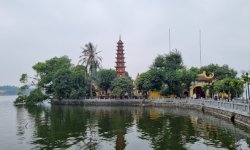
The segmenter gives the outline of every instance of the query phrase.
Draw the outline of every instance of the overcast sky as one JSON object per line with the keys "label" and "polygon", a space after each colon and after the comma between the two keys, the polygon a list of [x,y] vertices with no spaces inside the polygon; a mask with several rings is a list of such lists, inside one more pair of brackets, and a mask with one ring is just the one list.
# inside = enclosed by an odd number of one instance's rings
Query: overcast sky
{"label": "overcast sky", "polygon": [[89,42],[96,44],[103,58],[102,68],[114,68],[115,62],[116,45],[120,34],[124,43],[127,71],[134,78],[139,73],[146,71],[151,64],[153,60],[157,55],[169,52],[169,27],[171,30],[171,47],[180,50],[184,60],[184,64],[188,67],[195,66],[199,67],[199,30],[202,29],[202,64],[206,65],[211,63],[226,64],[240,72],[242,70],[250,70],[250,0],[137,0],[0,0],[0,85],[19,85],[19,78],[22,73],[34,74],[32,67],[35,63],[49,59],[56,56],[68,55],[73,63],[77,63],[81,51],[80,47]]}

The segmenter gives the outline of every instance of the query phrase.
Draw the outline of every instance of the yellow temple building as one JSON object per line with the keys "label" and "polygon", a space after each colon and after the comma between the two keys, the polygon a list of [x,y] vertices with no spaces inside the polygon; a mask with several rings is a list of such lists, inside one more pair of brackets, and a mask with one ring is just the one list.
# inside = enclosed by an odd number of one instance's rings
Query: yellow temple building
{"label": "yellow temple building", "polygon": [[210,91],[205,91],[204,92],[203,87],[206,85],[213,82],[214,76],[214,74],[213,73],[208,75],[205,70],[200,74],[198,74],[198,77],[196,82],[192,83],[190,90],[190,97],[195,98],[204,98],[209,94],[208,92]]}

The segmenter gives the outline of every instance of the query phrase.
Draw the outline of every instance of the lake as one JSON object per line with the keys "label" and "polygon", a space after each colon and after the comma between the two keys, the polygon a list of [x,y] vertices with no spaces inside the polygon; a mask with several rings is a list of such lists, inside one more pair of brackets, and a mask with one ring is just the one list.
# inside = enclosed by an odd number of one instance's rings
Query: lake
{"label": "lake", "polygon": [[130,150],[140,150],[155,149],[159,150],[170,149],[176,150],[180,149],[192,149],[196,150],[207,149],[250,149],[250,133],[249,129],[235,125],[222,119],[195,111],[185,109],[169,108],[120,107],[70,106],[51,106],[48,104],[41,106],[26,107],[22,106],[15,107],[13,104],[15,97],[11,96],[1,96],[0,101],[0,149],[6,150],[47,149],[71,149],[69,150],[100,149],[110,150],[114,149],[121,150],[125,149]]}

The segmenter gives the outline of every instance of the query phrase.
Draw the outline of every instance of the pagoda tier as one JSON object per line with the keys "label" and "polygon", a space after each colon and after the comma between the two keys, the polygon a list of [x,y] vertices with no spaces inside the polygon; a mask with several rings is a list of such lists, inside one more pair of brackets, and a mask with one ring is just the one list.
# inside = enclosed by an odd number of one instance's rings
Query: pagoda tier
{"label": "pagoda tier", "polygon": [[116,65],[115,67],[116,69],[117,77],[125,77],[126,75],[125,67],[126,69],[125,62],[124,51],[123,46],[124,48],[123,43],[121,40],[121,37],[117,43],[117,48],[116,59],[116,63],[115,61]]}

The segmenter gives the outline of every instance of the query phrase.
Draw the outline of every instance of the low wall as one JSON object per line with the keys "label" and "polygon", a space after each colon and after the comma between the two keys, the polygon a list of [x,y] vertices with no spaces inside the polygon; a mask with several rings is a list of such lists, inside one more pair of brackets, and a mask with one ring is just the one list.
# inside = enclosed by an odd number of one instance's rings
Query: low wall
{"label": "low wall", "polygon": [[133,99],[126,100],[104,99],[94,99],[78,100],[64,99],[64,100],[57,101],[59,100],[54,100],[53,99],[52,104],[57,105],[83,105],[104,106],[141,106],[143,102],[143,100]]}

